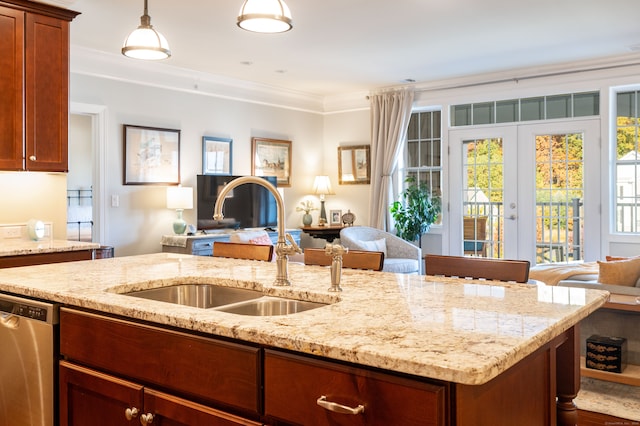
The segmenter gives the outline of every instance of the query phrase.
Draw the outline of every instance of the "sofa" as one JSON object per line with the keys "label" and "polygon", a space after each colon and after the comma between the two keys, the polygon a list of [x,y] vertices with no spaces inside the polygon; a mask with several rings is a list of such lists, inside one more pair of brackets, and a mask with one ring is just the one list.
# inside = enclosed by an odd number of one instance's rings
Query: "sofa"
{"label": "sofa", "polygon": [[382,251],[385,255],[383,269],[384,272],[404,273],[421,273],[421,249],[415,245],[400,238],[392,234],[379,229],[363,226],[353,226],[343,228],[340,232],[340,242],[344,247],[355,250],[376,251]]}
{"label": "sofa", "polygon": [[549,264],[537,265],[530,270],[530,277],[536,280],[541,281],[549,285],[554,285],[605,290],[611,293],[636,296],[640,296],[640,258],[624,258],[607,256],[604,261],[567,264]]}

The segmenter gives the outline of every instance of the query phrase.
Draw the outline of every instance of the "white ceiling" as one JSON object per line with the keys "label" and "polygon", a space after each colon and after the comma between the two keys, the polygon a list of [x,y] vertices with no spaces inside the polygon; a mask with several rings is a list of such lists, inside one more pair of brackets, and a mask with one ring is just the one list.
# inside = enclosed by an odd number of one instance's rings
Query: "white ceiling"
{"label": "white ceiling", "polygon": [[[254,34],[236,27],[236,17],[243,0],[148,0],[152,25],[168,39],[173,56],[162,62],[177,67],[254,82],[316,96],[330,96],[404,84],[405,78],[421,83],[520,68],[538,67],[575,61],[639,55],[632,48],[640,48],[640,0],[630,0],[286,0],[293,16],[294,28],[283,34]],[[138,26],[144,0],[49,0],[82,13],[72,22],[71,45],[117,54],[127,34]]]}

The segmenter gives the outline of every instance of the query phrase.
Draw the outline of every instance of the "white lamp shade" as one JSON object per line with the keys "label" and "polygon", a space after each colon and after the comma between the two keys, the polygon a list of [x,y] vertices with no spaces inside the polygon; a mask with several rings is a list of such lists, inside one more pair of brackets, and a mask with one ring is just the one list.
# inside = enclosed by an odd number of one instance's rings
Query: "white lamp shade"
{"label": "white lamp shade", "polygon": [[330,195],[334,194],[331,185],[330,180],[328,176],[316,176],[315,178],[313,192],[317,195]]}
{"label": "white lamp shade", "polygon": [[193,209],[193,187],[171,186],[173,187],[167,187],[167,208],[172,209]]}
{"label": "white lamp shade", "polygon": [[249,31],[263,33],[275,33],[286,32],[292,28],[292,22],[290,10],[283,0],[245,0],[240,10],[237,22],[237,25],[241,28]]}
{"label": "white lamp shade", "polygon": [[141,25],[128,36],[123,45],[122,52],[125,56],[137,59],[150,60],[156,60],[165,59],[169,57],[171,53],[168,43],[165,37],[151,26],[145,27]]}

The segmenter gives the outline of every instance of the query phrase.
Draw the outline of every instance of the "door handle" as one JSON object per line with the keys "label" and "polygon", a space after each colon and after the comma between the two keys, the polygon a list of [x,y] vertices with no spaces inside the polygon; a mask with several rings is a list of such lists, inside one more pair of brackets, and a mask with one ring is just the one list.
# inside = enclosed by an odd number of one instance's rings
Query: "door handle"
{"label": "door handle", "polygon": [[14,330],[18,328],[20,320],[18,316],[10,314],[3,314],[0,318],[0,325],[10,329],[14,329]]}
{"label": "door handle", "polygon": [[517,215],[513,214],[509,216],[506,218],[510,220],[515,220],[517,219]]}

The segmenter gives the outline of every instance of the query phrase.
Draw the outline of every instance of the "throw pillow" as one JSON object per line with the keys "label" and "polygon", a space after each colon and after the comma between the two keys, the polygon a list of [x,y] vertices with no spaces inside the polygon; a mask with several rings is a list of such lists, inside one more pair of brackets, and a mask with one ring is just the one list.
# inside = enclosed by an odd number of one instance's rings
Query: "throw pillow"
{"label": "throw pillow", "polygon": [[604,262],[598,260],[599,270],[598,282],[605,284],[628,286],[635,286],[640,276],[640,258],[632,258],[632,259]]}
{"label": "throw pillow", "polygon": [[386,239],[382,237],[382,239],[366,241],[365,240],[361,240],[357,242],[362,250],[384,252],[385,258],[387,257],[386,246]]}
{"label": "throw pillow", "polygon": [[272,245],[272,242],[271,238],[267,235],[260,235],[260,236],[252,238],[249,241],[250,244],[265,245]]}
{"label": "throw pillow", "polygon": [[[268,237],[268,233],[263,230],[250,231],[240,230],[241,231],[236,231],[231,234],[229,238],[230,242],[241,243],[250,243],[251,240],[264,237]],[[271,241],[268,242],[271,244]]]}

